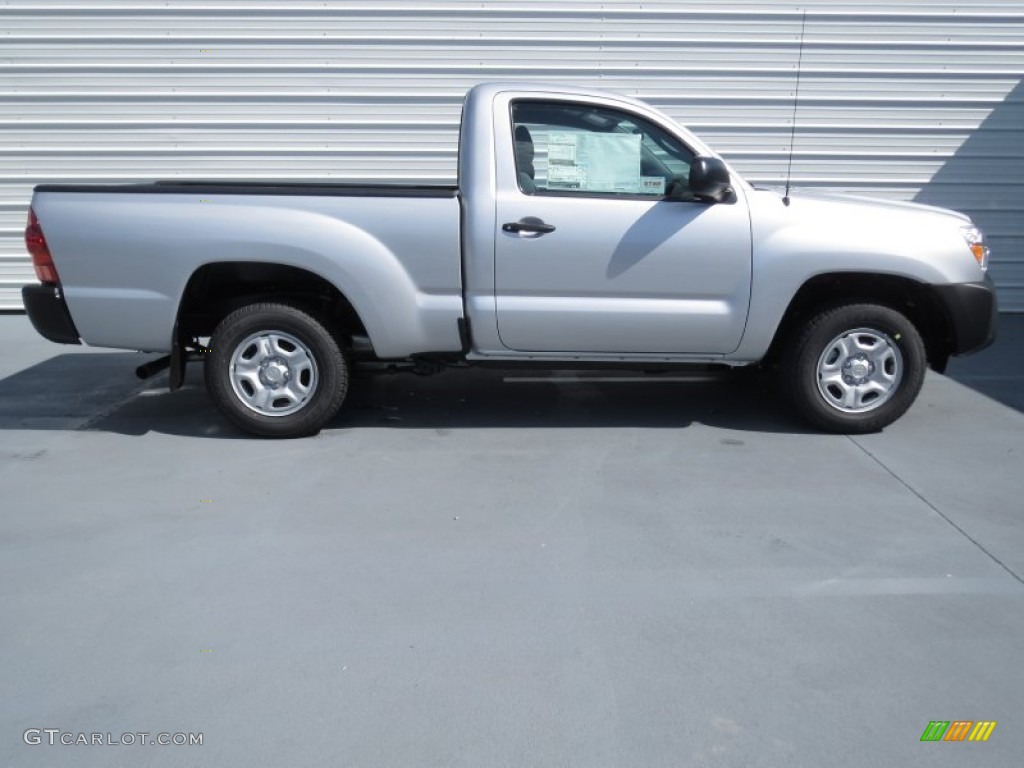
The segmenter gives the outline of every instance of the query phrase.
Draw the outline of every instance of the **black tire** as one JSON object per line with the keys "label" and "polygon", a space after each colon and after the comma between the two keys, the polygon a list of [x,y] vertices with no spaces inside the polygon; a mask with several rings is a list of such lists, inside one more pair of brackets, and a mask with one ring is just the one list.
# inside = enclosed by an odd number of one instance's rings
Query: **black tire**
{"label": "black tire", "polygon": [[913,323],[896,310],[880,305],[860,303],[832,306],[817,313],[794,336],[782,362],[781,379],[786,393],[801,416],[816,427],[825,431],[846,434],[859,434],[879,431],[903,415],[919,395],[927,365],[926,351],[920,335]]}
{"label": "black tire", "polygon": [[335,337],[315,318],[304,310],[286,304],[255,303],[236,310],[223,319],[214,332],[204,367],[207,390],[220,411],[234,424],[246,432],[259,436],[281,438],[300,437],[317,433],[339,410],[347,392],[349,375],[346,359]]}

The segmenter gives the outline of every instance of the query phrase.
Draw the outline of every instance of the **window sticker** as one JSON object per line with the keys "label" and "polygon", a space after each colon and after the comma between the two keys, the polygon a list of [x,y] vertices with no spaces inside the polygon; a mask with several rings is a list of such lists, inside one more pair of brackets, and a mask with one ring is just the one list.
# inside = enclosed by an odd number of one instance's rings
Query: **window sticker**
{"label": "window sticker", "polygon": [[567,134],[552,134],[548,147],[548,161],[550,164],[567,165],[576,165],[576,147],[575,136]]}
{"label": "window sticker", "polygon": [[576,165],[565,165],[553,164],[549,163],[547,177],[547,189],[570,189],[585,190],[587,186],[586,173],[584,168]]}
{"label": "window sticker", "polygon": [[658,176],[642,176],[640,180],[640,190],[642,194],[646,194],[664,196],[666,189],[666,181],[664,177]]}
{"label": "window sticker", "polygon": [[551,132],[548,137],[547,154],[548,170],[547,189],[574,189],[582,191],[636,194],[641,192],[640,162],[642,137],[638,134],[613,134],[591,133]]}

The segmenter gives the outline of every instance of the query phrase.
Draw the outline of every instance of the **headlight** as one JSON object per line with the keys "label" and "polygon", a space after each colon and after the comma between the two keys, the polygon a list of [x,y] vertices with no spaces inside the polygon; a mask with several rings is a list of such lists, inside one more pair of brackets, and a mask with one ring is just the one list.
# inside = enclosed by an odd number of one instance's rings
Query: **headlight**
{"label": "headlight", "polygon": [[971,252],[982,270],[987,270],[989,255],[989,249],[984,241],[984,235],[980,229],[973,225],[961,227],[961,232]]}

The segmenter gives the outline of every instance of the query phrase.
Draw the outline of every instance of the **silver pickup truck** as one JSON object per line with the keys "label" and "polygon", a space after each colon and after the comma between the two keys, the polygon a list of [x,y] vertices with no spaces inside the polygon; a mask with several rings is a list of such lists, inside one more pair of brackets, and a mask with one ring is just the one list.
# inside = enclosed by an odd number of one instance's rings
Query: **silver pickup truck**
{"label": "silver pickup truck", "polygon": [[472,88],[462,110],[458,187],[169,181],[125,186],[38,186],[32,201],[25,239],[41,283],[23,289],[24,304],[36,330],[52,341],[167,353],[154,367],[169,365],[171,388],[180,386],[188,360],[202,359],[209,394],[225,416],[248,433],[281,438],[315,433],[336,414],[345,398],[351,365],[390,362],[423,372],[454,364],[511,364],[555,368],[586,366],[638,368],[759,365],[772,368],[799,412],[820,429],[850,433],[876,431],[900,417],[917,397],[928,364],[941,371],[950,356],[982,348],[993,339],[996,305],[983,235],[963,214],[919,205],[811,194],[789,197],[750,186],[696,137],[645,103],[612,94],[544,84],[494,83]]}

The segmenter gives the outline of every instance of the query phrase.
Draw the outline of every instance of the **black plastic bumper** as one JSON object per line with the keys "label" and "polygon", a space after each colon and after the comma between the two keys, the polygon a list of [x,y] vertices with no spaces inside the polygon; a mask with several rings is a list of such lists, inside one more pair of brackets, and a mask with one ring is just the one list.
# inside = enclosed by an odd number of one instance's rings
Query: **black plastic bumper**
{"label": "black plastic bumper", "polygon": [[983,282],[933,286],[937,296],[946,313],[951,331],[952,354],[961,355],[981,350],[988,346],[995,340],[997,307],[995,286],[987,275]]}
{"label": "black plastic bumper", "polygon": [[65,300],[58,286],[50,284],[24,286],[22,290],[23,303],[32,325],[40,335],[53,342],[69,344],[80,344],[80,336],[69,313]]}

